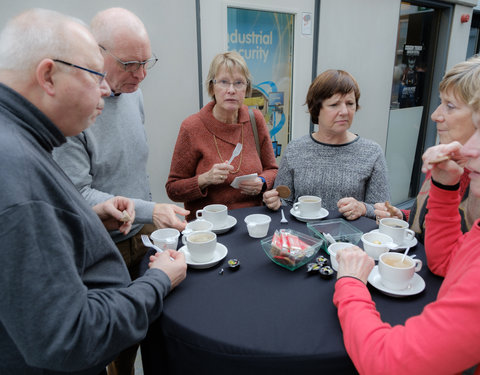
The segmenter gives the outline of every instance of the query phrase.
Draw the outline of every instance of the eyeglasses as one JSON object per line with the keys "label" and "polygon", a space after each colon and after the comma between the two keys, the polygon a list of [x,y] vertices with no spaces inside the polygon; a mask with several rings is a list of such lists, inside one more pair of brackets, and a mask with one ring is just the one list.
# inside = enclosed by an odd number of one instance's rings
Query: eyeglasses
{"label": "eyeglasses", "polygon": [[246,82],[239,80],[232,82],[225,80],[213,80],[213,83],[218,85],[223,89],[229,89],[231,85],[237,90],[242,90],[246,88],[247,84]]}
{"label": "eyeglasses", "polygon": [[158,57],[157,59],[154,53],[152,58],[142,61],[123,61],[109,51],[104,47],[101,45],[98,46],[107,53],[111,55],[118,63],[122,64],[125,71],[128,72],[133,72],[131,73],[138,71],[139,68],[142,67],[147,70],[152,68],[156,63],[158,61]]}
{"label": "eyeglasses", "polygon": [[78,65],[73,64],[62,60],[57,59],[53,59],[53,61],[61,63],[72,67],[86,71],[95,75],[99,77],[98,79],[98,83],[100,86],[103,82],[107,74],[106,72],[102,73],[99,72],[94,70],[82,67]]}

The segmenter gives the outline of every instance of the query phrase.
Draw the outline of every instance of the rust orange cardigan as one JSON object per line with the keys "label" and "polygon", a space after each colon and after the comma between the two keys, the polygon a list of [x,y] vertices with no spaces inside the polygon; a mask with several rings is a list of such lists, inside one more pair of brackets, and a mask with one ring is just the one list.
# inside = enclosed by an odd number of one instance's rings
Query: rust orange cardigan
{"label": "rust orange cardigan", "polygon": [[[166,190],[170,199],[177,202],[183,202],[186,209],[191,211],[186,220],[194,219],[197,210],[201,209],[208,204],[219,203],[227,205],[231,209],[262,204],[262,194],[255,196],[241,194],[239,189],[235,189],[230,186],[235,177],[248,174],[255,173],[265,178],[268,190],[272,188],[278,169],[273,151],[271,140],[263,117],[260,111],[254,110],[262,156],[260,160],[257,152],[251,123],[249,118],[248,107],[244,105],[240,108],[238,116],[239,124],[225,124],[215,119],[212,113],[214,102],[212,101],[205,106],[197,113],[188,117],[181,125],[172,158],[170,171],[166,186]],[[233,160],[232,165],[236,171],[241,160],[240,170],[234,174],[230,174],[223,184],[209,186],[202,191],[198,186],[198,176],[210,170],[215,163],[220,163],[229,159],[237,143],[242,141],[241,130],[242,126],[244,134],[242,154],[242,159],[238,156]],[[217,150],[214,140],[214,134],[216,138],[221,159]]]}

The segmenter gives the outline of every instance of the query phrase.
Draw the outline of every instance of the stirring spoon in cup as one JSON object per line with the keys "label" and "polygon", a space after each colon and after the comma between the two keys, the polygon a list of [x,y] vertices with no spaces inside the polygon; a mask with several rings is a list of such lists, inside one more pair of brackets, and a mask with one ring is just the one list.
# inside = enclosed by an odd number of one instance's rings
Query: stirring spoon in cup
{"label": "stirring spoon in cup", "polygon": [[236,147],[234,149],[230,159],[227,163],[227,164],[231,164],[231,163],[235,157],[239,155],[242,149],[242,143],[237,143]]}
{"label": "stirring spoon in cup", "polygon": [[407,247],[407,248],[401,260],[401,262],[402,264],[409,251],[411,247]]}

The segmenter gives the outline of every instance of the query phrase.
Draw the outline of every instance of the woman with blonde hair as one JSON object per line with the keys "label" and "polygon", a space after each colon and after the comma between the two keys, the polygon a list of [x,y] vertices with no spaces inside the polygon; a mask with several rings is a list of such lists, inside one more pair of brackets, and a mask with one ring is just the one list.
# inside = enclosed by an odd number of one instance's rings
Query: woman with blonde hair
{"label": "woman with blonde hair", "polygon": [[[446,144],[456,141],[463,144],[474,134],[475,130],[472,118],[472,108],[468,105],[478,93],[478,82],[480,82],[480,57],[476,56],[457,64],[445,74],[439,86],[441,102],[431,116],[432,120],[436,122],[438,139],[440,144]],[[383,202],[375,204],[375,212],[378,219],[392,216],[409,221],[411,229],[415,231],[418,239],[423,242],[425,227],[425,218],[427,211],[427,205],[431,183],[431,174],[427,173],[425,180],[411,210],[401,210],[395,207],[389,212]],[[472,195],[469,188],[470,178],[470,170],[466,167],[461,178],[458,192],[461,198],[459,209],[461,220],[461,228],[464,233],[470,229],[475,219],[480,217],[480,200]]]}
{"label": "woman with blonde hair", "polygon": [[[181,125],[172,159],[169,177],[166,186],[167,194],[173,201],[182,202],[190,212],[188,219],[194,218],[197,210],[214,203],[224,204],[230,209],[262,204],[262,193],[268,188],[272,188],[277,172],[277,166],[268,130],[261,112],[254,109],[251,117],[247,106],[243,104],[246,95],[251,94],[252,78],[244,59],[237,52],[227,52],[216,55],[211,63],[206,82],[212,100],[197,113],[185,119]],[[237,190],[230,185],[236,177],[256,173],[258,177],[242,182]],[[230,164],[228,161],[238,143],[242,143],[242,151]],[[254,135],[255,130],[258,134],[258,145]]]}

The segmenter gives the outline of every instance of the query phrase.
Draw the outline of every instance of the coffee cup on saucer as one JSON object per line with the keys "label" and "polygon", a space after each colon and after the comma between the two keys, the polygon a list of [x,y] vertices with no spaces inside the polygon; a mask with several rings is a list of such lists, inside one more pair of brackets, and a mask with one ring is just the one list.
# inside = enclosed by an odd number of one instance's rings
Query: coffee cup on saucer
{"label": "coffee cup on saucer", "polygon": [[212,204],[205,206],[202,210],[197,210],[196,215],[197,219],[203,219],[207,221],[212,223],[214,228],[221,228],[227,224],[228,216],[228,210],[227,206],[220,204]]}
{"label": "coffee cup on saucer", "polygon": [[207,262],[213,259],[215,250],[217,245],[217,237],[215,233],[211,231],[199,231],[188,234],[186,240],[187,247],[191,257],[192,261],[200,263]]}
{"label": "coffee cup on saucer", "polygon": [[405,221],[400,219],[394,218],[382,218],[379,223],[379,232],[387,235],[391,237],[394,242],[398,245],[402,245],[407,241],[413,240],[415,236],[415,232],[409,229],[409,224]]}
{"label": "coffee cup on saucer", "polygon": [[306,195],[299,197],[297,202],[293,206],[294,211],[299,213],[303,217],[314,217],[315,215],[319,215],[320,211],[322,208],[322,198],[315,196]]}
{"label": "coffee cup on saucer", "polygon": [[381,283],[386,287],[392,290],[402,290],[407,288],[414,276],[416,272],[420,271],[422,267],[422,261],[419,259],[414,259],[406,255],[402,262],[404,254],[387,252],[382,254],[379,256],[378,271],[381,277]]}
{"label": "coffee cup on saucer", "polygon": [[188,223],[187,224],[185,228],[182,232],[183,238],[182,236],[182,240],[183,244],[186,244],[186,237],[190,234],[194,232],[205,231],[211,231],[213,228],[213,224],[210,222],[206,220],[201,219],[199,220],[195,220]]}

